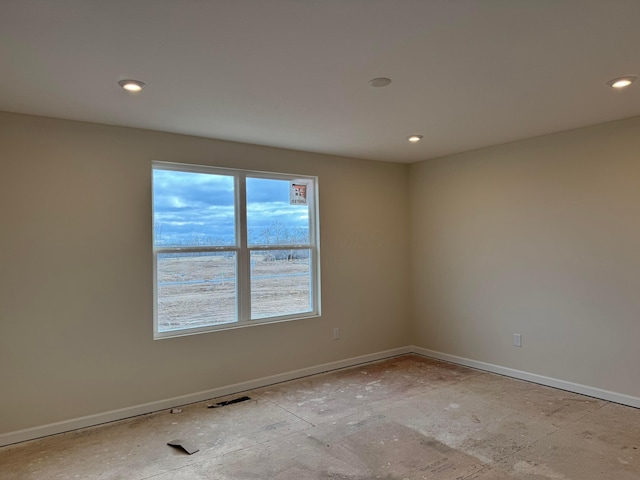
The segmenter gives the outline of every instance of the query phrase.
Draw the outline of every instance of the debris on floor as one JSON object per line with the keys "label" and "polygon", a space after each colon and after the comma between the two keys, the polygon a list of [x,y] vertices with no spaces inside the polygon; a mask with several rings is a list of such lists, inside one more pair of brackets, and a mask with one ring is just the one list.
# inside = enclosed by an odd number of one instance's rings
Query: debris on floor
{"label": "debris on floor", "polygon": [[232,404],[243,402],[249,400],[251,400],[251,398],[247,396],[243,396],[238,398],[226,401],[219,402],[214,404],[209,404],[208,403],[207,408],[218,408]]}
{"label": "debris on floor", "polygon": [[175,439],[177,440],[172,440],[167,443],[167,445],[184,450],[187,454],[191,455],[199,451],[199,448],[196,447],[191,444],[190,443],[180,439]]}
{"label": "debris on floor", "polygon": [[169,412],[173,414],[182,413],[182,409],[180,408],[172,408]]}

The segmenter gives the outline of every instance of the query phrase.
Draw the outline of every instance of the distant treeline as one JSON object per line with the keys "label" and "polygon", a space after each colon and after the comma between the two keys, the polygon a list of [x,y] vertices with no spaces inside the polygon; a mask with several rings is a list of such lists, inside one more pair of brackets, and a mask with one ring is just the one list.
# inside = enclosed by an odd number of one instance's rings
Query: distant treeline
{"label": "distant treeline", "polygon": [[[309,243],[309,234],[308,229],[301,227],[287,227],[281,222],[275,221],[270,225],[260,230],[257,234],[249,229],[249,245],[303,245]],[[154,243],[156,247],[198,247],[221,246],[233,246],[235,241],[210,235],[194,235],[190,238],[177,241],[173,241],[164,238],[164,229],[162,224],[156,223],[154,227]],[[260,256],[262,260],[267,261],[308,259],[310,255],[309,250],[304,248],[293,249],[253,251],[252,256]],[[235,251],[222,251],[220,252],[193,252],[185,253],[175,252],[158,254],[158,258],[177,258],[211,256],[234,257]]]}

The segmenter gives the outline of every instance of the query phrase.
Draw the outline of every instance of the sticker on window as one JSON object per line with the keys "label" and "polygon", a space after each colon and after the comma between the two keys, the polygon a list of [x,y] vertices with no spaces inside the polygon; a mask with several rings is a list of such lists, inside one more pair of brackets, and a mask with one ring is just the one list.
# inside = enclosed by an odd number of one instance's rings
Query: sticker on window
{"label": "sticker on window", "polygon": [[290,205],[307,205],[308,184],[301,183],[291,182],[290,193]]}

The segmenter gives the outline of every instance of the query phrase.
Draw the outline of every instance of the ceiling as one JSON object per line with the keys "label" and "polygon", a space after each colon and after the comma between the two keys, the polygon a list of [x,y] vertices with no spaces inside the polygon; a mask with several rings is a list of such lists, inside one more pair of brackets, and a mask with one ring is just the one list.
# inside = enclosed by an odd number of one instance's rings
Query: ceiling
{"label": "ceiling", "polygon": [[[640,114],[640,80],[622,92],[611,89],[605,82],[620,75],[640,75],[639,42],[640,0],[107,0],[0,0],[0,110],[171,132],[368,159],[407,163]],[[135,78],[148,84],[140,94],[128,94],[117,85],[118,79]],[[374,77],[390,77],[393,83],[381,89],[367,84]],[[421,142],[412,145],[405,138],[413,133],[425,136]]]}

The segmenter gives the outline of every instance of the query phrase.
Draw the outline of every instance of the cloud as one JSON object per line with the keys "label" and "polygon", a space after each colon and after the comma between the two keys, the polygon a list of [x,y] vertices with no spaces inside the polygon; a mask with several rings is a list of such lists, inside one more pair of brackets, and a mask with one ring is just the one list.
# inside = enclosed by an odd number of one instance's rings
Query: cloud
{"label": "cloud", "polygon": [[230,176],[217,175],[187,172],[179,172],[167,170],[154,170],[153,180],[154,186],[154,208],[169,209],[178,209],[192,207],[201,207],[209,205],[233,205],[234,191],[234,179]]}
{"label": "cloud", "polygon": [[247,203],[272,203],[274,202],[289,203],[289,189],[290,182],[287,180],[271,179],[248,177],[246,182],[247,198]]}
{"label": "cloud", "polygon": [[[234,176],[154,169],[153,176],[153,187],[155,242],[159,245],[230,245],[235,243]],[[308,231],[308,206],[289,205],[289,180],[284,180],[249,177],[247,181],[247,210],[249,235],[255,239],[260,233],[278,223],[280,227],[300,235],[301,229]]]}
{"label": "cloud", "polygon": [[153,189],[155,240],[158,245],[199,245],[230,244],[235,242],[234,176],[154,169],[153,174]]}

